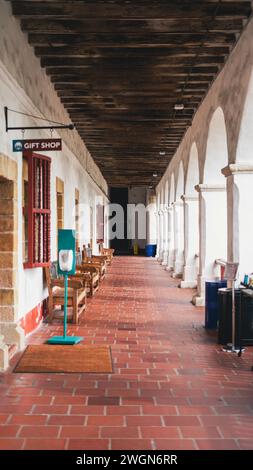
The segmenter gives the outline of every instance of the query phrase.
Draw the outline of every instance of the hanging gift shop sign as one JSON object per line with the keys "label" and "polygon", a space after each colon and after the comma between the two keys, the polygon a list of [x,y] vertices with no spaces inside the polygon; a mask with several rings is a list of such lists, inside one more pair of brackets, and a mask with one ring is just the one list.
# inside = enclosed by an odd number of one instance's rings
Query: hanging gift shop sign
{"label": "hanging gift shop sign", "polygon": [[28,140],[14,140],[12,141],[13,147],[13,152],[32,151],[58,151],[62,150],[62,140],[60,139],[32,139]]}

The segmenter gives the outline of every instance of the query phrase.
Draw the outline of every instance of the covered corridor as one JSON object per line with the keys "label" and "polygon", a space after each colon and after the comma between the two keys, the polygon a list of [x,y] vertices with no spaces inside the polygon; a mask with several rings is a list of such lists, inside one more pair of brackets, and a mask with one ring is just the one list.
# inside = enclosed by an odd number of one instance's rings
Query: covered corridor
{"label": "covered corridor", "polygon": [[[242,0],[0,0],[0,449],[60,449],[129,450],[192,449],[253,449],[253,356],[253,215],[253,1]],[[84,368],[86,345],[102,346],[113,365],[99,373]],[[32,373],[32,353],[27,355],[26,344],[46,349],[54,368]],[[215,306],[210,332],[204,318],[208,298],[206,282],[215,284]],[[72,364],[81,363],[81,369],[59,368],[71,340],[74,345],[68,351]],[[227,282],[222,308],[218,308],[218,287]],[[20,374],[14,371],[15,365],[27,357],[28,369]],[[239,289],[238,305],[232,310],[231,285]],[[246,350],[239,358],[237,349],[246,346]],[[72,338],[60,337],[67,329]],[[219,343],[223,344],[231,354],[223,352]],[[55,336],[50,345],[43,343]]]}
{"label": "covered corridor", "polygon": [[[223,353],[214,336],[203,329],[203,309],[194,307],[190,302],[193,291],[178,289],[178,284],[155,260],[138,257],[116,257],[100,290],[89,302],[88,308],[78,327],[69,325],[69,331],[85,336],[84,344],[110,344],[114,369],[113,374],[13,374],[11,367],[0,379],[1,400],[0,407],[0,448],[5,449],[201,449],[252,449],[253,411],[252,354],[250,349],[240,358]],[[52,334],[58,333],[62,325],[52,325],[44,324],[28,338],[31,344],[42,343]],[[18,360],[17,354],[12,360],[12,369]]]}

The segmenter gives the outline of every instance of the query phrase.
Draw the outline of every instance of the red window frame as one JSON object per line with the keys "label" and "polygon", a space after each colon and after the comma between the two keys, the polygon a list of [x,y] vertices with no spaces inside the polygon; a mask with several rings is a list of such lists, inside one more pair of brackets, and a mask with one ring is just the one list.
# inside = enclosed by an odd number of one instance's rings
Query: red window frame
{"label": "red window frame", "polygon": [[101,243],[104,242],[104,205],[100,204],[97,204],[96,209],[96,229],[97,229],[96,233],[97,237],[96,236],[97,243]]}
{"label": "red window frame", "polygon": [[27,209],[28,219],[28,261],[24,263],[24,268],[29,268],[49,266],[50,262],[50,241],[50,225],[51,221],[50,196],[51,166],[51,160],[49,157],[39,154],[31,152],[24,152],[23,157],[28,161],[28,205]]}

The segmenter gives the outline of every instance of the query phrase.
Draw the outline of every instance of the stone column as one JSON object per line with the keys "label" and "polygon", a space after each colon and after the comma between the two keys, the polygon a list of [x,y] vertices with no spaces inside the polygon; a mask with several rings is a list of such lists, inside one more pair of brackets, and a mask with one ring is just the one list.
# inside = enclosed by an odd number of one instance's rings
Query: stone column
{"label": "stone column", "polygon": [[[8,364],[8,346],[15,344],[20,350],[24,345],[24,330],[19,326],[17,318],[18,314],[18,300],[17,277],[18,266],[17,261],[18,238],[17,223],[18,219],[17,198],[17,183],[13,181],[0,177],[0,370],[4,370]],[[0,176],[2,163],[5,171],[11,166],[6,157],[0,158]],[[16,171],[15,174],[15,179],[17,179]]]}
{"label": "stone column", "polygon": [[197,255],[199,254],[199,204],[198,197],[182,195],[182,199],[184,204],[184,260],[183,279],[180,285],[181,288],[194,288],[197,286],[198,264],[198,259]]}
{"label": "stone column", "polygon": [[228,223],[228,261],[239,262],[238,276],[238,280],[243,280],[244,274],[252,273],[253,269],[253,224],[252,220],[253,206],[253,165],[247,164],[230,164],[221,171],[227,179],[227,191]]}
{"label": "stone column", "polygon": [[197,286],[197,294],[193,299],[193,303],[197,306],[203,306],[205,303],[205,281],[210,280],[219,279],[220,268],[215,264],[215,260],[219,258],[227,260],[227,212],[226,189],[225,185],[201,184],[194,187],[199,192],[199,270]]}
{"label": "stone column", "polygon": [[174,246],[175,239],[174,228],[174,203],[171,203],[168,208],[168,251],[167,268],[165,268],[169,271],[173,270],[174,266],[175,253]]}
{"label": "stone column", "polygon": [[173,278],[181,278],[183,274],[184,260],[184,209],[182,200],[179,200],[174,203],[174,232],[175,236],[174,240],[175,252],[174,265],[174,269]]}

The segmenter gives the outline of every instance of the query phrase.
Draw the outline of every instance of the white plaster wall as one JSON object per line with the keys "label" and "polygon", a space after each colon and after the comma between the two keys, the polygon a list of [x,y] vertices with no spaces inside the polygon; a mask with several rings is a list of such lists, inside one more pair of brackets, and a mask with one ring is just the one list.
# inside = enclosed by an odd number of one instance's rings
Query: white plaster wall
{"label": "white plaster wall", "polygon": [[[12,139],[23,137],[20,131],[5,131],[4,106],[19,111],[38,116],[42,115],[61,122],[69,122],[69,118],[44,71],[40,67],[39,61],[34,55],[33,50],[28,44],[26,37],[19,28],[19,23],[11,16],[9,4],[0,0],[0,99],[0,153],[4,154],[18,163],[18,229],[19,233],[18,248],[18,275],[19,307],[18,312],[20,318],[31,310],[47,297],[47,290],[43,282],[43,274],[41,268],[23,270],[22,249],[22,153],[12,153]],[[99,170],[91,158],[83,142],[76,131],[64,131],[58,133],[54,132],[53,137],[61,137],[63,141],[63,152],[47,152],[46,155],[52,158],[51,173],[51,259],[56,259],[56,176],[64,180],[64,216],[65,228],[74,228],[74,217],[75,189],[79,190],[81,204],[87,204],[93,206],[94,228],[93,239],[94,251],[97,252],[96,237],[96,203],[100,201],[107,202],[107,185]],[[15,114],[11,114],[9,125],[14,126],[38,125],[38,121]],[[51,138],[50,132],[45,130],[38,131],[26,131],[25,138]],[[85,227],[81,242],[86,243],[89,239],[89,217],[79,222]]]}
{"label": "white plaster wall", "polygon": [[[70,119],[68,114],[61,102],[45,70],[41,68],[40,61],[34,54],[34,49],[29,45],[26,34],[21,31],[19,20],[13,17],[10,3],[3,0],[0,0],[0,59],[13,78],[15,79],[26,95],[37,109],[37,113],[56,121],[69,123]],[[92,159],[83,141],[80,137],[77,131],[70,132],[65,130],[59,130],[59,134],[66,142],[68,146],[82,165],[86,167],[99,186],[105,191],[107,191],[107,184],[95,162]]]}

